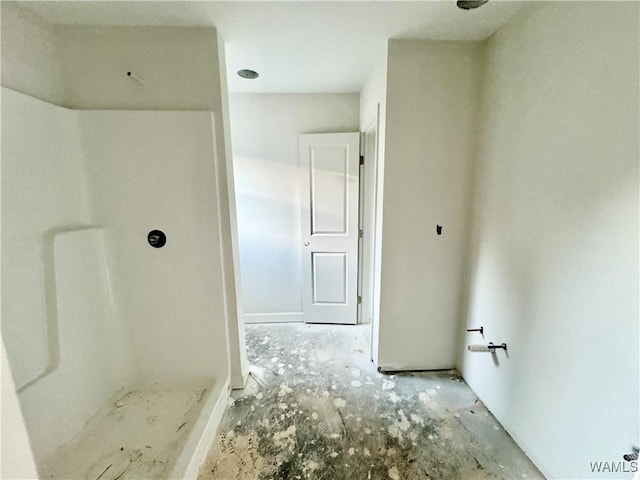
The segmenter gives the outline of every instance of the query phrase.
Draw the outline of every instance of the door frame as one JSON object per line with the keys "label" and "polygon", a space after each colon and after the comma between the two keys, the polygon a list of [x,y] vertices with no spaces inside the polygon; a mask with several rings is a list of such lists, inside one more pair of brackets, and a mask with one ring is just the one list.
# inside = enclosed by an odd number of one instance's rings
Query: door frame
{"label": "door frame", "polygon": [[373,323],[373,274],[375,265],[374,244],[376,218],[377,164],[377,149],[378,119],[376,118],[361,134],[361,154],[363,161],[360,167],[360,210],[359,227],[362,234],[359,245],[358,268],[358,294],[361,299],[358,311],[358,324],[364,324]]}
{"label": "door frame", "polygon": [[[370,331],[371,336],[370,347],[370,360],[377,365],[378,355],[379,320],[379,290],[376,286],[376,282],[379,281],[379,252],[381,245],[381,216],[382,200],[379,196],[382,192],[380,182],[383,174],[380,170],[380,161],[381,155],[380,148],[381,142],[380,138],[381,122],[381,104],[377,103],[375,112],[375,116],[363,132],[363,144],[364,166],[365,170],[363,175],[365,188],[369,192],[370,202],[365,201],[365,208],[364,215],[371,219],[369,224],[365,226],[363,237],[368,239],[365,248],[369,248],[370,254],[368,261],[366,255],[362,265],[368,264],[368,272],[363,275],[363,290],[362,306],[366,303],[371,322]],[[373,136],[373,142],[366,142],[367,136]]]}

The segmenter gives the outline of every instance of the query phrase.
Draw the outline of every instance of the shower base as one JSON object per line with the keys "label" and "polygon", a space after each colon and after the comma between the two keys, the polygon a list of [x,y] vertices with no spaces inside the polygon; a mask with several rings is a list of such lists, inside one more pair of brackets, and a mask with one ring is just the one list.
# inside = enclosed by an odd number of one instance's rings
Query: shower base
{"label": "shower base", "polygon": [[214,435],[225,404],[220,387],[204,386],[197,388],[164,390],[152,389],[129,389],[120,391],[92,418],[78,435],[39,465],[39,477],[50,479],[86,479],[101,480],[186,478],[191,477],[190,470],[197,472],[197,465],[191,465],[197,456],[197,450],[206,450]]}

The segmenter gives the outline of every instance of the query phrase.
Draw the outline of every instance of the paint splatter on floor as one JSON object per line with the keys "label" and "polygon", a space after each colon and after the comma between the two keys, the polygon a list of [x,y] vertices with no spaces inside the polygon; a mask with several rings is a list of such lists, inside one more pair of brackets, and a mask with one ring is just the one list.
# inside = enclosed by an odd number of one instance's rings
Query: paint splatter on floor
{"label": "paint splatter on floor", "polygon": [[230,403],[221,424],[218,436],[200,472],[200,480],[266,479],[375,479],[501,479],[544,478],[466,385],[455,371],[432,373],[385,375],[376,372],[369,358],[369,327],[291,324],[247,325],[247,346],[253,374],[246,389],[234,393],[234,402]]}

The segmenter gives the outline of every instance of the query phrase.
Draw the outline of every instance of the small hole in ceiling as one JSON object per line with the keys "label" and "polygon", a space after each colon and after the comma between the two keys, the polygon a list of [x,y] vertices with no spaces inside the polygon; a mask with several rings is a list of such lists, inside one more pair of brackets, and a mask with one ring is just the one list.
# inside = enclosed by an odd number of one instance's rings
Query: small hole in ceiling
{"label": "small hole in ceiling", "polygon": [[242,69],[237,72],[240,77],[247,79],[253,79],[258,78],[259,74],[256,71],[248,69]]}

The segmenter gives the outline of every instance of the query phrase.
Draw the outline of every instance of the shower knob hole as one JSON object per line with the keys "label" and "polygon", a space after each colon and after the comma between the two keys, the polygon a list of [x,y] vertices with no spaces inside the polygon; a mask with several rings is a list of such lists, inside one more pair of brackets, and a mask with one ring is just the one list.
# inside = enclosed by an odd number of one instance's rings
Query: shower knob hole
{"label": "shower knob hole", "polygon": [[159,248],[163,247],[166,243],[166,236],[163,231],[157,230],[153,230],[148,233],[147,239],[150,246],[155,248]]}

